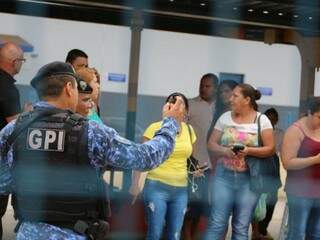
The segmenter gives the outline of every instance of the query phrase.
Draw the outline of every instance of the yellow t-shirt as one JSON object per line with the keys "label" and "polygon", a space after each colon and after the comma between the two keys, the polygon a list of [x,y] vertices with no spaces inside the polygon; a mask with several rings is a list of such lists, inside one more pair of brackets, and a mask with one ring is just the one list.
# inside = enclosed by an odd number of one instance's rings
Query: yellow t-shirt
{"label": "yellow t-shirt", "polygon": [[[188,128],[186,123],[182,123],[182,129],[181,134],[177,135],[176,140],[175,147],[172,153],[167,160],[158,167],[148,172],[147,179],[159,181],[166,184],[174,186],[187,186],[188,183],[187,178],[187,160],[192,153],[192,146],[191,142],[192,141],[193,144],[196,140],[196,136],[192,127],[189,125],[191,130],[191,141],[190,140],[190,136]],[[144,137],[151,139],[160,128],[161,128],[162,122],[154,122],[145,130]]]}

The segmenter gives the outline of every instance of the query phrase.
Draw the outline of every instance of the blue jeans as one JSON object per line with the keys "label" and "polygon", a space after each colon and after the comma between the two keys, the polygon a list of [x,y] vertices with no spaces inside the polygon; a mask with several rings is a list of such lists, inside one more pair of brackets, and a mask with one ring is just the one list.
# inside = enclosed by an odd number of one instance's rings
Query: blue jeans
{"label": "blue jeans", "polygon": [[147,240],[157,240],[161,238],[163,227],[166,221],[167,238],[165,239],[169,240],[179,240],[184,217],[186,211],[188,198],[187,193],[187,187],[177,187],[165,184],[158,181],[149,180],[147,179],[144,187],[143,194],[145,210],[147,221],[148,228],[147,233]]}
{"label": "blue jeans", "polygon": [[214,240],[221,239],[225,232],[228,226],[230,216],[232,215],[232,240],[248,240],[248,231],[253,215],[257,203],[259,198],[259,194],[255,193],[250,190],[249,178],[249,174],[247,171],[242,173],[229,170],[219,164],[216,169],[216,172],[212,180],[212,197],[211,214],[208,223],[208,227],[205,239],[208,240]]}
{"label": "blue jeans", "polygon": [[312,198],[308,198],[298,197],[288,194],[287,193],[289,212],[288,227],[288,231],[287,240],[301,240],[305,239],[312,240],[320,240],[320,199]]}

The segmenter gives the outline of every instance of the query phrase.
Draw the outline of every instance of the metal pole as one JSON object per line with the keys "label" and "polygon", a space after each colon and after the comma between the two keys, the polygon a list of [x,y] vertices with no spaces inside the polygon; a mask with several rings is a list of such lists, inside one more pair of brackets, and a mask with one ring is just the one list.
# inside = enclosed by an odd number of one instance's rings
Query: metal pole
{"label": "metal pole", "polygon": [[131,49],[130,56],[129,75],[128,94],[126,128],[126,138],[131,139],[129,140],[134,140],[135,136],[136,112],[137,104],[138,77],[139,71],[140,50],[141,38],[141,32],[143,28],[143,23],[142,14],[140,10],[134,10],[132,19],[131,24]]}
{"label": "metal pole", "polygon": [[[129,72],[128,95],[127,109],[126,126],[126,138],[134,141],[135,137],[136,114],[137,104],[138,79],[139,69],[140,52],[141,36],[141,32],[143,28],[142,12],[135,8],[131,22],[131,42],[130,59]],[[125,171],[123,181],[123,190],[128,191],[131,180],[131,171]]]}

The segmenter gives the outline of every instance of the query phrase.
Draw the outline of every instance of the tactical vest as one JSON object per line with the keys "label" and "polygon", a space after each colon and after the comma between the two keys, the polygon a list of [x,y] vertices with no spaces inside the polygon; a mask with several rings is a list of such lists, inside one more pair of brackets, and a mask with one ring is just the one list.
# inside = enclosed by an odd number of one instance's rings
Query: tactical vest
{"label": "tactical vest", "polygon": [[15,212],[15,217],[20,221],[29,221],[44,222],[58,226],[72,228],[75,222],[79,220],[88,221],[94,221],[98,219],[105,220],[108,214],[107,212],[106,189],[100,171],[96,169],[91,165],[88,156],[88,121],[79,115],[71,112],[57,109],[45,109],[37,108],[33,112],[22,114],[18,119],[15,126],[16,129],[22,129],[13,142],[13,170],[12,174],[13,178],[12,186],[13,196],[13,205]]}

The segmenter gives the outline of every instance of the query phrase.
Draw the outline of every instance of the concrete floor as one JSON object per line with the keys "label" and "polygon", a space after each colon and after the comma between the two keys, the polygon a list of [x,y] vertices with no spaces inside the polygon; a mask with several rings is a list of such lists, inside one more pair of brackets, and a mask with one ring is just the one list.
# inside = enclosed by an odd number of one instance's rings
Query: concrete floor
{"label": "concrete floor", "polygon": [[[274,215],[269,227],[269,231],[272,236],[273,236],[275,240],[281,240],[279,234],[282,221],[282,218],[285,207],[285,198],[281,197],[280,197],[275,209]],[[15,234],[14,236],[13,230],[16,224],[16,223],[13,218],[13,211],[11,206],[9,206],[3,221],[4,227],[4,233],[3,240],[10,240],[15,239]],[[231,234],[230,231],[230,227],[228,232],[227,239],[230,239]]]}
{"label": "concrete floor", "polygon": [[3,229],[4,233],[3,236],[3,240],[10,240],[15,239],[14,229],[16,225],[17,222],[14,220],[13,215],[13,210],[11,206],[9,206],[3,220],[2,219],[3,225]]}

